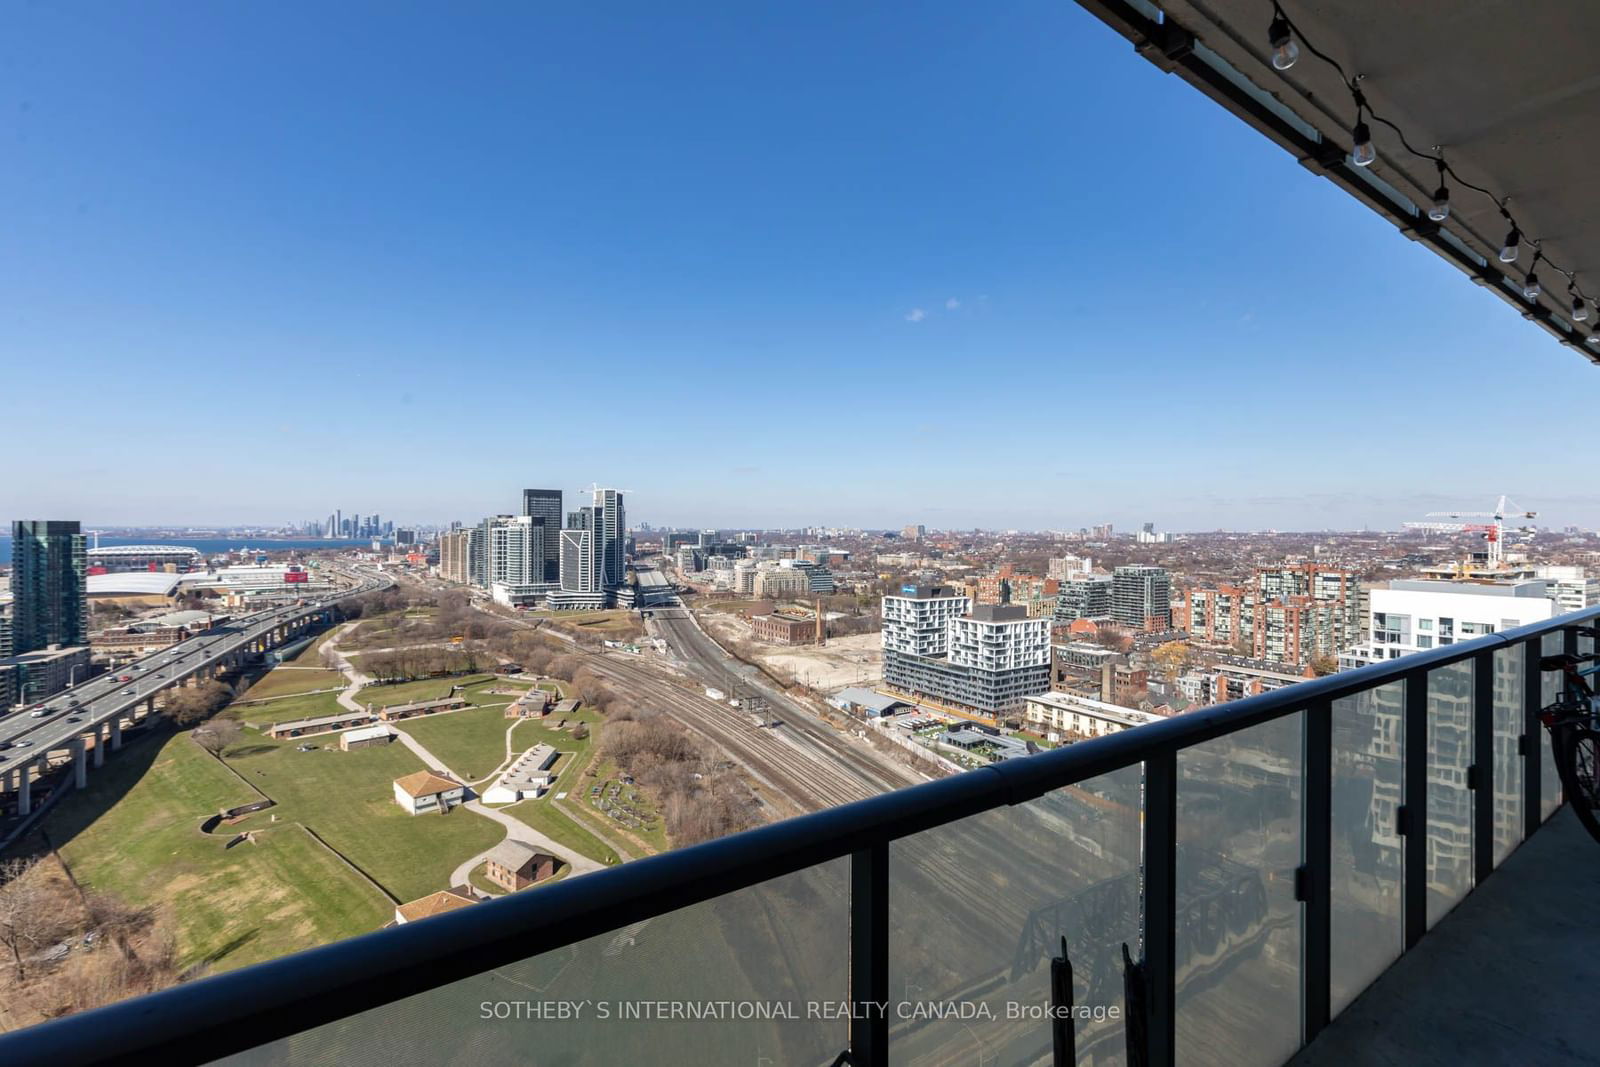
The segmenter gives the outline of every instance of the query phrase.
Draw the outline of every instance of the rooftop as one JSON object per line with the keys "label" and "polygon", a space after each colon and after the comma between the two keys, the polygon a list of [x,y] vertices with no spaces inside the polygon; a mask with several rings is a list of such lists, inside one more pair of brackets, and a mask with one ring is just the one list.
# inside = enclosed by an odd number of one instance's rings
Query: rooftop
{"label": "rooftop", "polygon": [[508,838],[489,851],[485,860],[513,870],[519,870],[530,861],[542,855],[547,855],[522,842]]}
{"label": "rooftop", "polygon": [[462,784],[447,776],[441,775],[432,771],[424,770],[407,775],[395,780],[394,785],[413,798],[432,795],[461,788]]}
{"label": "rooftop", "polygon": [[396,911],[408,922],[443,914],[460,909],[476,903],[478,899],[463,889],[451,888],[399,905]]}

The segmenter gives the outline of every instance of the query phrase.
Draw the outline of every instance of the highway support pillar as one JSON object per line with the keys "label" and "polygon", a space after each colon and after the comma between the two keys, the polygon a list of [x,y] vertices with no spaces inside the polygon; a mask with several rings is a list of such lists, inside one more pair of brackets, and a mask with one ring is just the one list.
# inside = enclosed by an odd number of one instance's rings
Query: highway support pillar
{"label": "highway support pillar", "polygon": [[76,788],[81,790],[86,788],[87,782],[87,766],[85,741],[81,736],[73,740],[71,748],[74,768],[74,779]]}
{"label": "highway support pillar", "polygon": [[106,741],[106,725],[102,723],[96,726],[94,730],[94,754],[93,763],[96,768],[102,767],[105,759]]}
{"label": "highway support pillar", "polygon": [[16,775],[16,769],[14,768],[4,773],[3,779],[0,779],[0,793],[10,793],[15,791],[16,785],[15,777]]}
{"label": "highway support pillar", "polygon": [[146,701],[145,718],[147,719],[154,715],[156,709],[155,702],[155,696],[151,695]]}
{"label": "highway support pillar", "polygon": [[119,750],[122,744],[122,727],[120,715],[113,717],[109,723],[110,746],[113,751]]}
{"label": "highway support pillar", "polygon": [[32,773],[32,766],[30,762],[18,766],[17,771],[20,776],[18,784],[18,806],[17,811],[19,816],[26,816],[30,814],[32,809],[31,787]]}

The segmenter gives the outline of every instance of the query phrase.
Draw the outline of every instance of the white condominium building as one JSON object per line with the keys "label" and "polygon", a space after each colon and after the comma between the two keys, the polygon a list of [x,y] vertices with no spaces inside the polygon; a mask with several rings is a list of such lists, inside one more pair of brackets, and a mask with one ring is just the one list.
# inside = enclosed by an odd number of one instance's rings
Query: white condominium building
{"label": "white condominium building", "polygon": [[1549,619],[1560,613],[1547,582],[1539,578],[1501,582],[1418,580],[1393,580],[1387,588],[1373,588],[1369,594],[1370,642],[1340,654],[1340,669],[1351,669],[1379,661],[1397,659],[1412,652],[1423,651]]}
{"label": "white condominium building", "polygon": [[968,597],[943,586],[909,586],[902,586],[901,595],[885,596],[882,601],[882,634],[884,651],[927,656],[945,655],[948,649],[948,627],[951,620],[966,614],[971,604]]}

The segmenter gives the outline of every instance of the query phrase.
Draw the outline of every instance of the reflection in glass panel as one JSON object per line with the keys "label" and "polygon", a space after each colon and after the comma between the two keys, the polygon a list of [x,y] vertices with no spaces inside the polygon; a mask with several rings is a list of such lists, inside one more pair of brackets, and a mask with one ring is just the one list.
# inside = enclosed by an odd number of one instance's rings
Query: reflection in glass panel
{"label": "reflection in glass panel", "polygon": [[[1562,803],[1562,790],[1556,766],[1549,731],[1540,728],[1539,739],[1541,766],[1540,788],[1541,798],[1541,819],[1548,819]],[[1541,691],[1541,705],[1548,705],[1559,698],[1562,686],[1560,672],[1542,672]],[[1545,655],[1555,655],[1562,651],[1565,639],[1561,633],[1543,635],[1541,652]]]}
{"label": "reflection in glass panel", "polygon": [[1331,1012],[1336,1015],[1400,955],[1403,947],[1403,846],[1398,830],[1398,810],[1403,801],[1404,682],[1397,681],[1332,703],[1332,825],[1330,985]]}
{"label": "reflection in glass panel", "polygon": [[1302,714],[1298,713],[1180,751],[1177,802],[1176,1042],[1178,1063],[1279,1064],[1295,1052],[1300,1042],[1301,908],[1294,898],[1294,871],[1302,861]]}
{"label": "reflection in glass panel", "polygon": [[[1141,767],[1136,765],[1016,806],[997,809],[894,842],[890,852],[890,1035],[892,1063],[1028,1063],[1051,1058],[1050,1020],[1040,1013],[1050,1005],[1050,963],[1065,936],[1075,981],[1074,1002],[1080,1012],[1100,1017],[1075,1020],[1079,1062],[1101,1064],[1125,1062],[1122,944],[1138,959]],[[961,1001],[985,1012],[979,1018],[935,1017],[934,1008]]]}
{"label": "reflection in glass panel", "polygon": [[[847,1020],[814,1018],[807,1002],[848,1003],[848,859],[841,859],[667,914],[330,1023],[222,1061],[231,1064],[455,1064],[542,1063],[570,1065],[705,1064],[712,1048],[719,1063],[828,1063],[847,1045]],[[724,1012],[702,1018],[662,1018],[655,1007],[663,1001]],[[577,1018],[530,1017],[537,1006],[562,1002],[583,1006]],[[717,1001],[754,1007],[716,1009]],[[775,1017],[792,1009],[796,1019]]]}
{"label": "reflection in glass panel", "polygon": [[1496,866],[1517,847],[1523,837],[1523,758],[1519,753],[1519,741],[1523,733],[1522,697],[1523,693],[1523,648],[1520,644],[1494,651],[1493,718],[1493,748],[1494,862]]}
{"label": "reflection in glass panel", "polygon": [[1427,713],[1428,760],[1427,813],[1427,922],[1429,929],[1472,889],[1472,794],[1467,788],[1467,776],[1472,757],[1472,714],[1473,662],[1466,661],[1435,669],[1428,674]]}

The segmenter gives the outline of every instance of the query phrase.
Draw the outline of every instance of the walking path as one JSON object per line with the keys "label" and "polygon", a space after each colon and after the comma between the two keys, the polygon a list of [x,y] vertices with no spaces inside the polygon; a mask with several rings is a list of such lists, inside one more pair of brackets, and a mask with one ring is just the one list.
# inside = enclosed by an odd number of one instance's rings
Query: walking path
{"label": "walking path", "polygon": [[[477,799],[466,802],[463,807],[502,824],[507,830],[507,839],[518,841],[550,854],[569,865],[572,876],[604,868],[603,864],[580,855],[563,846],[509,814],[487,806]],[[396,737],[431,768],[442,771],[459,781],[465,780],[407,732],[398,729]],[[465,885],[472,870],[486,859],[491,849],[487,849],[458,865],[452,875],[450,885]]]}
{"label": "walking path", "polygon": [[360,712],[367,710],[354,698],[361,688],[372,681],[370,677],[360,673],[357,669],[337,646],[338,637],[356,624],[347,623],[324,643],[324,649],[331,652],[337,660],[338,669],[349,681],[349,685],[337,696],[337,702],[347,709]]}
{"label": "walking path", "polygon": [[[569,877],[602,869],[605,865],[570,850],[511,815],[486,806],[476,799],[464,803],[467,809],[500,823],[507,829],[507,839],[521,842],[552,855],[570,866]],[[367,710],[355,698],[360,689],[373,679],[362,674],[337,647],[338,636],[346,631],[341,630],[325,643],[324,648],[330,650],[338,662],[338,668],[352,682],[337,698],[341,705],[353,711]],[[401,743],[409,748],[431,768],[443,771],[458,781],[466,781],[406,731],[398,728],[396,734]],[[465,861],[454,870],[450,882],[451,886],[468,885],[470,872],[487,858],[490,848]],[[506,735],[507,763],[511,754],[510,727]]]}

